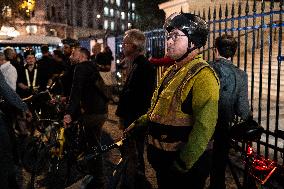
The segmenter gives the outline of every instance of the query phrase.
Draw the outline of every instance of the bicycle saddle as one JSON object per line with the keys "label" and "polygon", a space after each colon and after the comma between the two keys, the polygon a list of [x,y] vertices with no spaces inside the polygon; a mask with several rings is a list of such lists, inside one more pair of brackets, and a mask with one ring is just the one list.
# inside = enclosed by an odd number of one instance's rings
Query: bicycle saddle
{"label": "bicycle saddle", "polygon": [[264,130],[264,128],[260,126],[257,122],[252,119],[250,119],[234,125],[230,128],[230,133],[232,138],[236,140],[241,141],[247,142],[256,141],[260,139],[262,134]]}

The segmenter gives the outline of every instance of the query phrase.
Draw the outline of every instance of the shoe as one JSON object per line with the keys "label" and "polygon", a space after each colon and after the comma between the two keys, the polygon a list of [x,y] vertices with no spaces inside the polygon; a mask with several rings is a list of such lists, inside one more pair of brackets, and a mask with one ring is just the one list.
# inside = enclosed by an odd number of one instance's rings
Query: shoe
{"label": "shoe", "polygon": [[86,189],[87,185],[90,183],[93,178],[94,177],[90,175],[86,175],[83,179],[81,184],[80,189]]}

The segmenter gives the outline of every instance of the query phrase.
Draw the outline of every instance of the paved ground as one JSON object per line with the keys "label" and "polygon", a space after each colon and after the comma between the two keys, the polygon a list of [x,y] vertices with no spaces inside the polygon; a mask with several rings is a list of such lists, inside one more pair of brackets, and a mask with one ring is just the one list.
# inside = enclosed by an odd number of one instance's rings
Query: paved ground
{"label": "paved ground", "polygon": [[[110,144],[114,141],[118,139],[122,136],[122,132],[118,127],[118,119],[114,114],[116,107],[115,105],[110,105],[109,108],[109,117],[103,128],[104,133],[103,134],[103,143],[106,144]],[[106,172],[107,176],[111,176],[115,164],[119,162],[120,156],[119,150],[115,149],[112,150],[105,154],[106,166]],[[147,178],[151,184],[153,189],[156,189],[157,187],[156,179],[154,170],[151,167],[147,161],[147,159],[145,156],[146,168],[146,174]],[[28,184],[30,179],[30,175],[25,170],[21,169],[20,170],[19,178],[20,177],[19,181],[22,185],[24,189],[28,188]],[[227,189],[237,189],[237,186],[235,184],[231,174],[229,170],[228,170],[226,175]],[[45,187],[40,186],[40,180],[45,176],[41,175],[36,178],[35,187],[37,189],[44,189]],[[72,185],[67,188],[69,189],[80,189],[81,184],[83,179],[81,179]],[[233,157],[235,162],[239,161],[238,156],[233,155]],[[209,188],[208,187],[208,183],[209,179],[207,179],[207,183],[205,189]]]}

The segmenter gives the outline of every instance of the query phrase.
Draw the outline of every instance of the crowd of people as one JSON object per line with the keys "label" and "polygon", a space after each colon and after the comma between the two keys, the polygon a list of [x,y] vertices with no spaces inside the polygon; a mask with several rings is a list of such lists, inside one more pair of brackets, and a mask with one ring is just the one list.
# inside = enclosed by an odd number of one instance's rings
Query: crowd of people
{"label": "crowd of people", "polygon": [[[146,38],[143,32],[137,29],[131,29],[125,32],[122,47],[124,57],[123,62],[130,66],[124,85],[119,97],[116,114],[119,118],[119,127],[128,141],[121,149],[121,157],[129,160],[126,171],[127,177],[123,177],[121,188],[127,189],[152,188],[145,175],[144,150],[147,146],[147,157],[156,174],[159,189],[176,188],[186,188],[203,189],[208,176],[210,175],[210,189],[225,189],[225,168],[228,157],[229,129],[234,116],[238,116],[245,121],[251,117],[248,98],[247,74],[232,64],[231,59],[234,55],[238,45],[234,37],[225,34],[216,38],[214,49],[216,59],[209,63],[205,61],[200,53],[200,49],[205,46],[208,36],[208,25],[203,19],[196,15],[188,13],[175,13],[166,19],[164,26],[166,34],[166,56],[160,59],[146,58]],[[12,48],[6,48],[4,52],[0,52],[0,94],[1,98],[0,131],[0,189],[18,188],[14,169],[16,160],[13,156],[13,126],[19,118],[31,121],[31,106],[27,106],[23,100],[41,91],[48,91],[53,94],[60,97],[61,102],[66,104],[63,119],[64,127],[68,128],[74,120],[82,120],[86,130],[86,140],[90,148],[101,145],[102,127],[108,116],[108,101],[97,84],[102,78],[100,72],[109,72],[113,58],[110,48],[106,46],[102,52],[101,44],[97,43],[92,49],[92,56],[89,50],[83,47],[64,44],[63,49],[57,49],[50,53],[48,45],[41,46],[42,57],[37,61],[33,49],[27,49],[24,53],[23,60],[19,58]],[[107,181],[104,172],[103,156],[100,156],[88,162],[88,172],[92,177],[91,181],[84,187],[87,189],[105,189]],[[166,66],[167,68],[157,86],[156,84],[156,66]],[[19,117],[12,113],[16,108],[19,113]]]}

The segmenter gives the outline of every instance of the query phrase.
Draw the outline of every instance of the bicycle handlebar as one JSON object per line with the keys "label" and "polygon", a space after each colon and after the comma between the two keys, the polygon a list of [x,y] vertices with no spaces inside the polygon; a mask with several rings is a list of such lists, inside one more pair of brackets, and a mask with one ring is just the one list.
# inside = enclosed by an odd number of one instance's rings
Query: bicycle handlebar
{"label": "bicycle handlebar", "polygon": [[283,139],[284,141],[284,131],[282,130],[275,130],[275,133],[277,137]]}
{"label": "bicycle handlebar", "polygon": [[121,139],[116,142],[113,143],[109,145],[102,145],[98,147],[96,146],[97,147],[92,147],[92,150],[93,152],[84,156],[79,157],[78,160],[79,161],[83,160],[87,160],[87,161],[92,159],[98,156],[99,155],[100,155],[111,150],[112,149],[121,147],[124,143],[124,142],[127,138],[126,137],[122,137]]}

